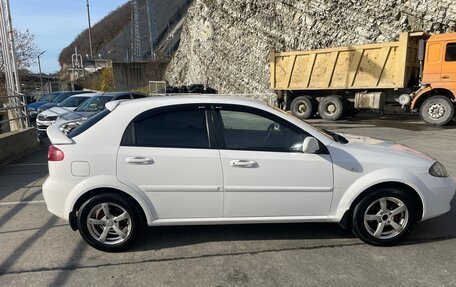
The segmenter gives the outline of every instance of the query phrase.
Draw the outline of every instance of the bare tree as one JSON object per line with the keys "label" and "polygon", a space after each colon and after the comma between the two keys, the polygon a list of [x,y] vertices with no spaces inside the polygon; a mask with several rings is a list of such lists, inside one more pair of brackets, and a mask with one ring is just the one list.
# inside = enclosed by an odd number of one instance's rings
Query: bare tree
{"label": "bare tree", "polygon": [[[24,32],[14,29],[13,32],[15,44],[16,58],[18,69],[24,71],[36,62],[39,51],[35,41],[34,35],[30,33],[28,29]],[[3,56],[3,54],[0,49],[0,96],[6,95],[6,84],[4,71],[5,67]],[[0,100],[0,108],[7,101],[5,97]]]}
{"label": "bare tree", "polygon": [[[35,42],[35,36],[27,29],[24,33],[14,28],[13,32],[15,44],[16,56],[17,64],[19,69],[26,69],[33,65],[36,62],[39,51],[37,46]],[[4,63],[3,58],[0,58],[0,71],[3,72],[4,70]]]}

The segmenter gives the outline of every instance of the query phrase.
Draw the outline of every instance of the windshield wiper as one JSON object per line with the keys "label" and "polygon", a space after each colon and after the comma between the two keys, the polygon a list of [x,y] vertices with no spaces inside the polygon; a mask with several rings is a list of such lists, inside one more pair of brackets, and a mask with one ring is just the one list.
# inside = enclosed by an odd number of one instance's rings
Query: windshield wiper
{"label": "windshield wiper", "polygon": [[346,138],[337,133],[330,131],[329,131],[325,129],[321,129],[331,136],[334,140],[335,141],[340,143],[345,144],[349,142]]}

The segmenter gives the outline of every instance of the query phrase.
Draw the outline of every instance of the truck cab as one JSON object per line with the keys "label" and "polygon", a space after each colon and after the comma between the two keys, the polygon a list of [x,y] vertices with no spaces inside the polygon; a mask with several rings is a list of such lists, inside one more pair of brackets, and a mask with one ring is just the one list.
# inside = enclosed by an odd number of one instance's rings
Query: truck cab
{"label": "truck cab", "polygon": [[454,107],[456,95],[456,33],[447,33],[443,34],[430,35],[426,42],[425,56],[424,60],[422,80],[423,89],[417,92],[413,99],[411,108],[415,110],[419,109],[422,117],[428,123],[440,125],[446,123],[454,116]]}
{"label": "truck cab", "polygon": [[433,35],[428,39],[426,47],[426,54],[422,82],[425,84],[435,85],[444,88],[446,88],[454,94],[456,94],[456,33],[447,33],[443,34]]}

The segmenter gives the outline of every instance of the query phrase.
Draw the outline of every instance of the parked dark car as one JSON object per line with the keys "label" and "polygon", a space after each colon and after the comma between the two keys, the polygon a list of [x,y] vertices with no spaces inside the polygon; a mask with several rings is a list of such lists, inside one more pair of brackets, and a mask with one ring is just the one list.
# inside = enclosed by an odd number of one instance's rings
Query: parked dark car
{"label": "parked dark car", "polygon": [[147,97],[147,95],[142,93],[136,92],[111,92],[95,96],[86,101],[73,111],[59,116],[55,123],[60,124],[71,121],[71,124],[68,124],[64,129],[66,133],[70,132],[73,129],[89,118],[104,110],[105,108],[105,103],[116,100],[125,100],[143,98]]}
{"label": "parked dark car", "polygon": [[28,104],[27,107],[28,114],[31,119],[35,119],[37,117],[38,113],[37,109],[41,106],[45,104],[49,103],[62,93],[63,92],[59,91],[57,92],[53,92],[49,94],[47,94],[38,99],[38,101]]}
{"label": "parked dark car", "polygon": [[46,103],[38,107],[37,110],[38,114],[48,109],[56,106],[60,103],[68,98],[73,95],[85,93],[90,93],[90,91],[84,91],[81,90],[77,91],[66,91],[62,92],[50,102],[48,103]]}

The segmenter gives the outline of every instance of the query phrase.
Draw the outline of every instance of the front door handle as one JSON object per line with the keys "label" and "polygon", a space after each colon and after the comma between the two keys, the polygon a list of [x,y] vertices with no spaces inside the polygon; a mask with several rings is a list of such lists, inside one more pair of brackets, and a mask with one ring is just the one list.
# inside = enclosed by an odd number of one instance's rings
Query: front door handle
{"label": "front door handle", "polygon": [[230,166],[235,167],[251,168],[255,168],[259,166],[257,162],[252,160],[233,160],[231,161],[230,162]]}
{"label": "front door handle", "polygon": [[145,165],[149,165],[154,163],[153,159],[148,157],[127,157],[125,160],[126,163],[130,164]]}
{"label": "front door handle", "polygon": [[445,75],[440,78],[445,79],[451,78],[447,75]]}

